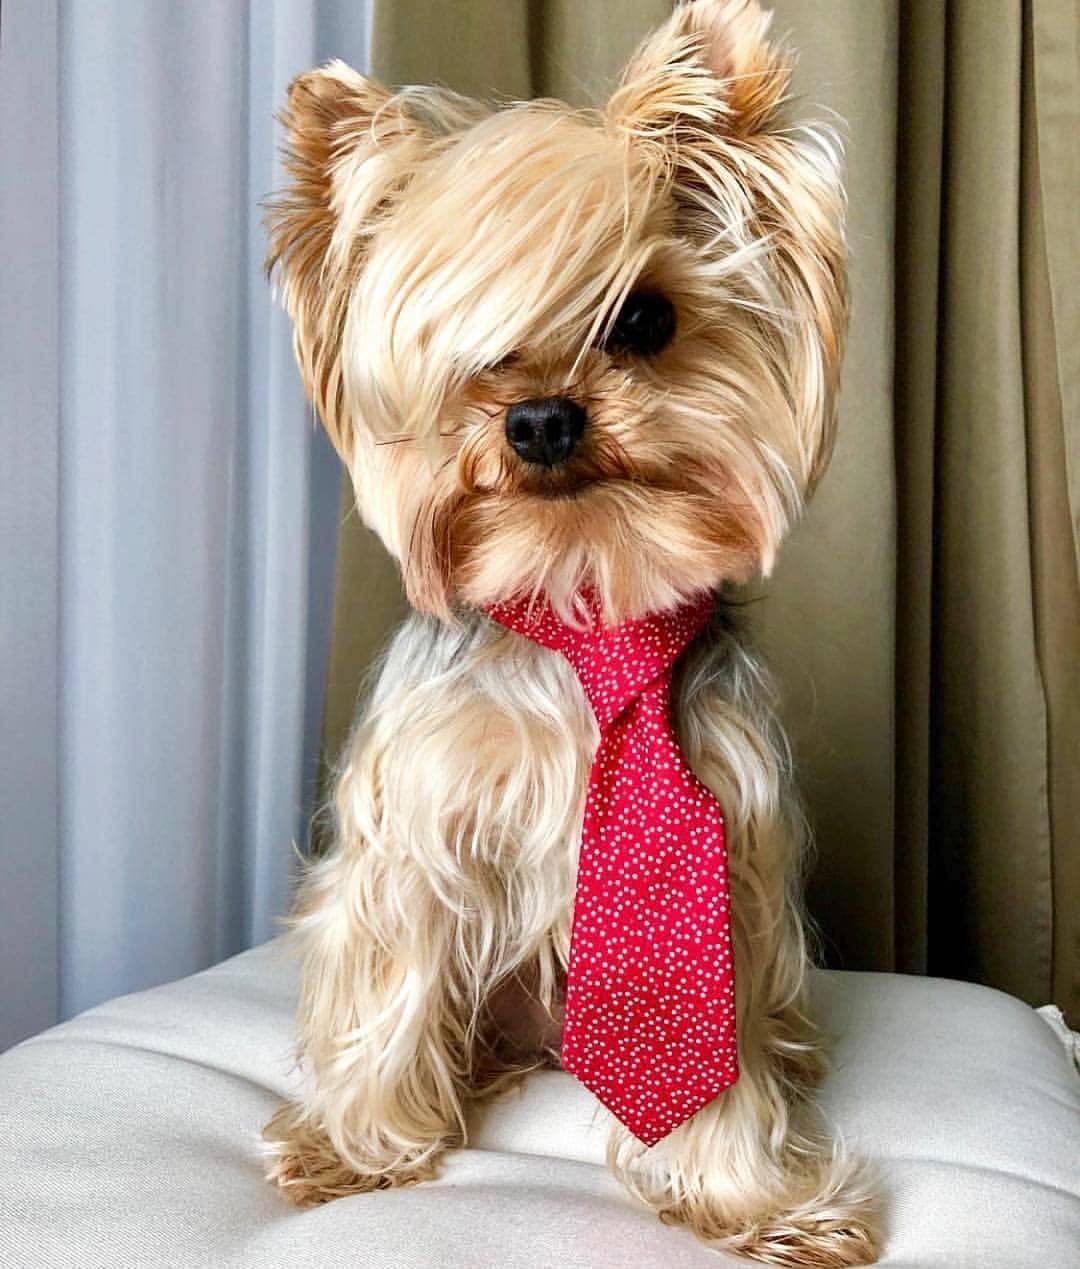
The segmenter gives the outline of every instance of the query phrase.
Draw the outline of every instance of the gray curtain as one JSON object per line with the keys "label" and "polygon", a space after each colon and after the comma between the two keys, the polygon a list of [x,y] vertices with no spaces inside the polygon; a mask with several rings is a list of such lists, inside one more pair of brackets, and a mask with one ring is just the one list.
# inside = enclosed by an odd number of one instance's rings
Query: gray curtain
{"label": "gray curtain", "polygon": [[304,401],[292,360],[289,330],[262,277],[263,240],[258,202],[280,182],[273,117],[292,75],[331,54],[366,63],[367,7],[352,0],[188,0],[6,0],[0,20],[0,419],[0,604],[2,744],[0,784],[0,1046],[106,997],[188,973],[270,935],[288,902],[294,842],[303,842],[310,808],[323,697],[338,518],[339,470]]}

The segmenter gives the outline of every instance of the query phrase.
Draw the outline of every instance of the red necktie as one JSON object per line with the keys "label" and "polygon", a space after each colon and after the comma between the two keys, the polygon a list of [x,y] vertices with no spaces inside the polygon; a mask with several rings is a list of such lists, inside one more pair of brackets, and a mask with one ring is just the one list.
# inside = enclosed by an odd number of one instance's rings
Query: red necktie
{"label": "red necktie", "polygon": [[566,656],[579,678],[599,724],[600,738],[589,776],[577,879],[561,1061],[638,1139],[652,1146],[736,1081],[735,995],[723,816],[717,801],[691,771],[680,750],[671,723],[670,695],[674,662],[708,621],[714,600],[706,595],[684,607],[605,629],[590,603],[583,630],[564,623],[543,600],[509,602],[488,609],[497,622]]}

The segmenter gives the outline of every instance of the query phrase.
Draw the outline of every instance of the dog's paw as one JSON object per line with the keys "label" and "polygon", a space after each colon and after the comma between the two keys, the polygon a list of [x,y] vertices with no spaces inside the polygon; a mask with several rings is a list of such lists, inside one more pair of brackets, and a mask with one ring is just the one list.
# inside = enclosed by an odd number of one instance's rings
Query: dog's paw
{"label": "dog's paw", "polygon": [[717,1248],[761,1263],[793,1269],[846,1269],[876,1263],[879,1241],[874,1221],[856,1212],[820,1213],[797,1211],[772,1215],[741,1229],[733,1230],[727,1222],[718,1222],[712,1213],[691,1207],[687,1209],[673,1207],[661,1213],[662,1221],[684,1225],[704,1241]]}
{"label": "dog's paw", "polygon": [[305,1118],[301,1109],[293,1104],[286,1104],[279,1109],[264,1131],[267,1178],[276,1184],[284,1197],[295,1206],[303,1208],[315,1206],[353,1194],[412,1185],[432,1179],[438,1170],[430,1154],[420,1160],[395,1159],[382,1165],[373,1160],[370,1168],[359,1170],[342,1159],[325,1133]]}
{"label": "dog's paw", "polygon": [[788,1266],[792,1269],[846,1269],[874,1264],[878,1256],[878,1235],[873,1225],[856,1214],[846,1214],[839,1217],[788,1221],[783,1218],[766,1224],[746,1237],[736,1240],[734,1245],[741,1254],[771,1265]]}
{"label": "dog's paw", "polygon": [[793,1168],[787,1177],[787,1187],[779,1192],[762,1187],[755,1201],[749,1184],[738,1196],[717,1194],[707,1181],[686,1188],[678,1201],[658,1204],[659,1215],[665,1222],[682,1224],[712,1246],[762,1263],[794,1269],[844,1269],[876,1263],[879,1251],[881,1211],[872,1173],[859,1161],[838,1148],[815,1159],[801,1158],[805,1172]]}

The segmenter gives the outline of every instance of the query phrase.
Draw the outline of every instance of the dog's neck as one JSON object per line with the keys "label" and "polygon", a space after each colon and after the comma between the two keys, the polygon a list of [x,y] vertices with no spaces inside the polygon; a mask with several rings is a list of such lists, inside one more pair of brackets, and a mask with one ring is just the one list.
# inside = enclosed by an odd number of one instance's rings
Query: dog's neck
{"label": "dog's neck", "polygon": [[683,605],[608,626],[603,624],[600,604],[593,596],[585,595],[575,609],[573,622],[560,615],[545,599],[528,596],[491,606],[487,613],[500,624],[545,647],[559,652],[572,664],[603,730],[649,682],[670,669],[709,621],[716,604],[715,595],[705,591]]}

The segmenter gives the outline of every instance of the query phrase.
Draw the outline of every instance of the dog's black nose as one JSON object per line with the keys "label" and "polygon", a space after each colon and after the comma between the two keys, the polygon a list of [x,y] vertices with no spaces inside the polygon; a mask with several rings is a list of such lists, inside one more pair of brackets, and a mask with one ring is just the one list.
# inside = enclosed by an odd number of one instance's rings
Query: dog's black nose
{"label": "dog's black nose", "polygon": [[550,468],[562,463],[573,453],[585,430],[586,412],[577,402],[565,397],[551,397],[524,401],[514,405],[507,411],[505,429],[509,444],[525,462]]}

